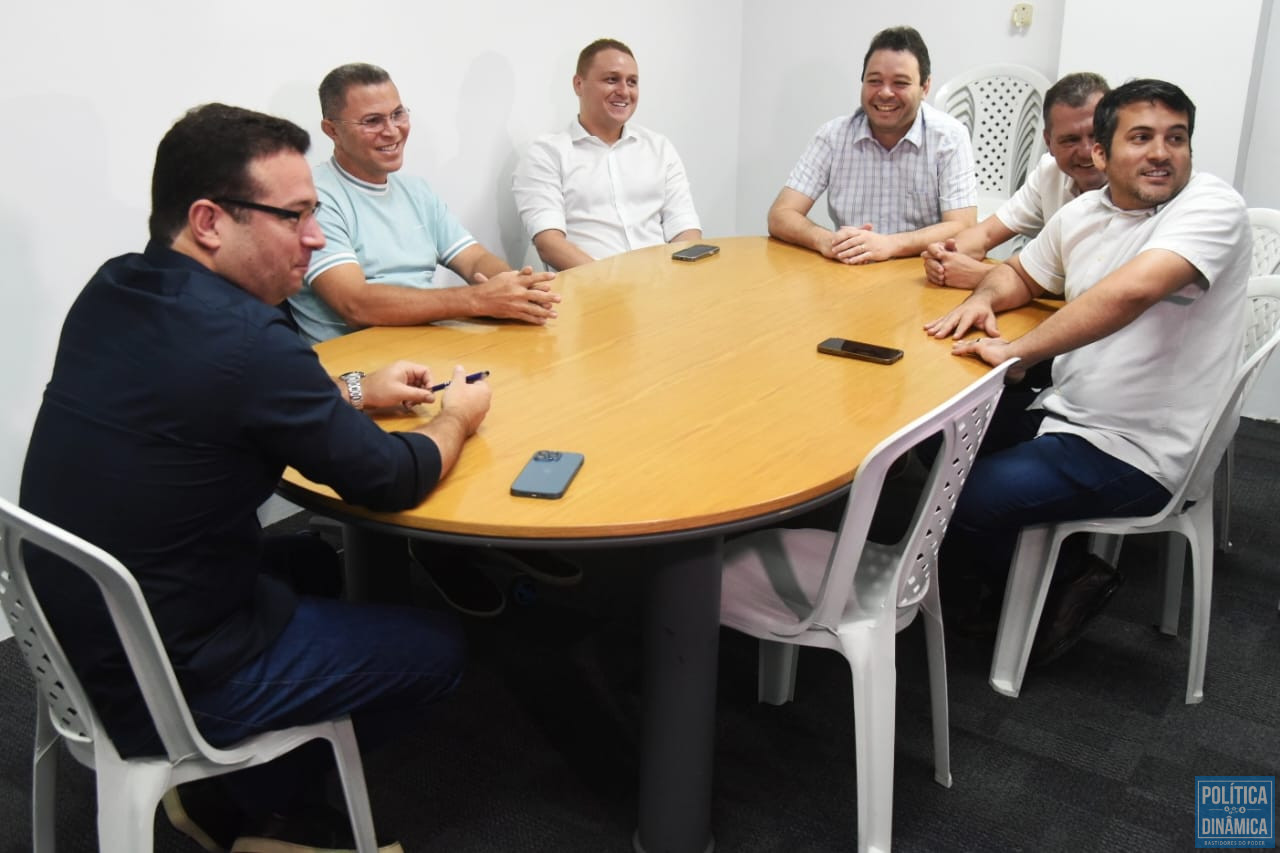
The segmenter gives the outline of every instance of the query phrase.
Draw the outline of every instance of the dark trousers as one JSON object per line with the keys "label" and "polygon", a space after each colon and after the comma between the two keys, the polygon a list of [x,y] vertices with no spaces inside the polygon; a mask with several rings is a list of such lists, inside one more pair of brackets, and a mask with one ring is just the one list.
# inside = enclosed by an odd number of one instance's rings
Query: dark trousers
{"label": "dark trousers", "polygon": [[[465,648],[460,627],[453,614],[407,607],[361,604],[304,596],[286,629],[264,653],[218,685],[187,695],[198,730],[215,746],[226,746],[255,733],[351,715],[362,751],[366,751],[415,725],[424,708],[450,692],[460,680]],[[323,801],[326,777],[335,764],[327,741],[315,741],[270,763],[222,777],[228,792],[247,814],[289,813],[299,806]],[[336,555],[316,536],[284,537],[268,546],[268,558],[305,589],[309,585],[327,591],[338,571]]]}
{"label": "dark trousers", "polygon": [[1036,434],[1047,412],[1025,409],[1034,399],[1035,392],[1016,387],[1007,389],[962,492],[946,534],[941,561],[944,590],[965,578],[986,578],[1002,590],[1020,529],[1029,525],[1093,518],[1149,515],[1158,511],[1170,500],[1170,492],[1150,476],[1100,450],[1079,436],[1061,433]]}

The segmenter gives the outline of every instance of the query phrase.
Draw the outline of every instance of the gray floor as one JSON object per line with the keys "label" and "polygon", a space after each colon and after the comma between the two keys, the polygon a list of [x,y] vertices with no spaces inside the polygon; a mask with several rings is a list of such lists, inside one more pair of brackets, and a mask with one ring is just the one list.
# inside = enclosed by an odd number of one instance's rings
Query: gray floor
{"label": "gray floor", "polygon": [[[1152,544],[1133,539],[1121,559],[1129,580],[1077,648],[1058,662],[1029,674],[1019,700],[998,696],[986,684],[991,644],[948,637],[954,786],[946,790],[933,782],[922,632],[914,625],[900,636],[894,839],[897,851],[1084,850],[1167,851],[1194,847],[1192,791],[1194,775],[1274,775],[1280,762],[1280,622],[1276,607],[1280,592],[1280,425],[1245,422],[1238,443],[1232,551],[1217,558],[1205,702],[1184,706],[1190,594],[1184,596],[1183,635],[1167,639],[1153,630],[1160,594]],[[396,833],[409,851],[629,851],[635,809],[636,745],[640,698],[637,615],[631,599],[638,581],[600,564],[571,595],[543,591],[538,600],[491,622],[471,624],[472,666],[457,694],[431,712],[393,749],[367,759],[367,771],[379,826]],[[802,659],[795,703],[777,708],[754,703],[754,643],[726,631],[722,634],[714,814],[717,849],[725,851],[846,851],[854,848],[856,799],[849,676],[838,655],[808,650]],[[0,851],[29,850],[28,786],[32,717],[30,681],[11,640],[0,645]],[[61,850],[95,850],[92,775],[68,759],[59,784]],[[158,819],[157,851],[195,851]]]}

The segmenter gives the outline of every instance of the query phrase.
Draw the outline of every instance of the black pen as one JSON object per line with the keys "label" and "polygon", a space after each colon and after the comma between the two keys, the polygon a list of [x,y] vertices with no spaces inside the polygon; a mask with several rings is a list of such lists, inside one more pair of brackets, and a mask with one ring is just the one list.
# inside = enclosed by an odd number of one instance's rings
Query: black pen
{"label": "black pen", "polygon": [[[465,377],[465,383],[470,384],[486,378],[490,375],[490,370],[485,370],[470,374]],[[430,387],[428,390],[433,393],[443,390],[451,384],[451,380]]]}

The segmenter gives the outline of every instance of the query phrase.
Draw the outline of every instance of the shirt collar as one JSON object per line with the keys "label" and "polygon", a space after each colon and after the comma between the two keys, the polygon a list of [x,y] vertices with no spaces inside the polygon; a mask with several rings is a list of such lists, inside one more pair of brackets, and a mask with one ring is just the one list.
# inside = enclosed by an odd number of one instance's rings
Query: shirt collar
{"label": "shirt collar", "polygon": [[211,270],[201,262],[186,254],[178,251],[161,241],[152,238],[147,244],[143,253],[148,262],[157,267],[166,268],[181,268],[213,274]]}
{"label": "shirt collar", "polygon": [[[1139,217],[1148,217],[1157,215],[1175,199],[1177,194],[1165,202],[1152,207],[1136,209],[1121,209],[1113,202],[1109,184],[1096,191],[1103,206],[1118,214]],[[1186,187],[1178,193],[1184,192]]]}
{"label": "shirt collar", "polygon": [[335,157],[331,157],[329,161],[340,178],[346,182],[351,184],[368,193],[378,195],[384,195],[388,193],[390,186],[390,180],[380,183],[372,183],[359,178],[346,171],[339,163]]}
{"label": "shirt collar", "polygon": [[[576,116],[570,123],[569,131],[571,142],[576,143],[587,140],[594,140],[595,143],[603,146],[612,147],[608,144],[588,132]],[[623,128],[618,143],[613,143],[616,145],[625,140],[633,140],[639,138],[629,121]]]}
{"label": "shirt collar", "polygon": [[[917,150],[921,148],[923,144],[925,104],[921,102],[912,125],[904,136],[893,149],[887,150],[894,150],[905,141],[911,143]],[[874,137],[870,129],[869,120],[863,108],[860,105],[851,118],[854,125],[854,142],[859,143],[864,140],[870,140],[876,144],[881,145]]]}

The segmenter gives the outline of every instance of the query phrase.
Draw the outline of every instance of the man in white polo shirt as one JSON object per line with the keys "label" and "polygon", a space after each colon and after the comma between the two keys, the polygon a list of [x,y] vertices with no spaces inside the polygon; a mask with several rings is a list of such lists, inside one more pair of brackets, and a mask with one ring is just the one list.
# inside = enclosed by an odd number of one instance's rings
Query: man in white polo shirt
{"label": "man in white polo shirt", "polygon": [[[919,255],[929,243],[944,240],[975,224],[977,198],[973,154],[968,132],[959,121],[923,102],[932,81],[929,51],[919,33],[911,27],[894,27],[876,33],[864,58],[860,107],[852,115],[838,117],[821,126],[767,213],[770,236],[808,248],[842,263],[857,264]],[[835,231],[817,224],[807,216],[823,192],[827,195],[828,212]]]}
{"label": "man in white polo shirt", "polygon": [[[984,336],[956,342],[953,353],[995,364],[1018,357],[1017,371],[1054,356],[1053,383],[1024,411],[1003,402],[948,527],[944,558],[954,578],[986,566],[995,606],[1019,529],[1029,525],[1094,517],[1144,516],[1162,509],[1189,470],[1198,441],[1239,362],[1251,240],[1244,200],[1217,176],[1192,172],[1191,142],[1196,108],[1180,88],[1159,80],[1134,80],[1106,94],[1095,113],[1095,158],[1109,185],[1067,204],[1017,257],[992,269],[963,304],[925,328],[932,336],[960,338],[973,329]],[[1099,560],[1073,567],[1060,560],[1032,657],[1050,660],[1070,645],[1119,584],[1118,575]],[[1065,295],[1066,304],[1032,331],[1013,341],[1000,338],[995,315],[1046,293]]]}
{"label": "man in white polo shirt", "polygon": [[[417,325],[447,319],[484,316],[541,324],[554,316],[559,296],[550,291],[551,274],[525,268],[517,272],[483,247],[468,233],[423,179],[399,174],[410,129],[410,114],[386,71],[376,66],[356,62],[332,70],[320,84],[321,128],[334,144],[333,158],[312,168],[321,207],[316,217],[324,232],[327,245],[313,253],[302,291],[289,300],[291,311],[305,339],[312,344],[372,325]],[[439,265],[445,265],[471,286],[445,287],[435,278]]]}
{"label": "man in white polo shirt", "polygon": [[1094,144],[1093,115],[1097,102],[1110,88],[1103,77],[1088,71],[1065,75],[1047,90],[1043,104],[1044,127],[1043,136],[1048,149],[1015,194],[992,215],[950,240],[930,244],[922,254],[928,279],[935,284],[972,290],[991,268],[981,262],[991,250],[1018,235],[1035,238],[1054,213],[1083,192],[1100,188],[1105,182],[1105,176],[1093,161],[1092,153]]}
{"label": "man in white polo shirt", "polygon": [[531,144],[513,176],[513,193],[523,222],[542,260],[551,268],[562,270],[637,248],[701,238],[701,232],[684,167],[673,145],[663,136],[631,122],[639,100],[638,66],[629,47],[616,39],[599,39],[581,50],[572,86],[579,99],[579,114],[566,131],[540,137]]}

